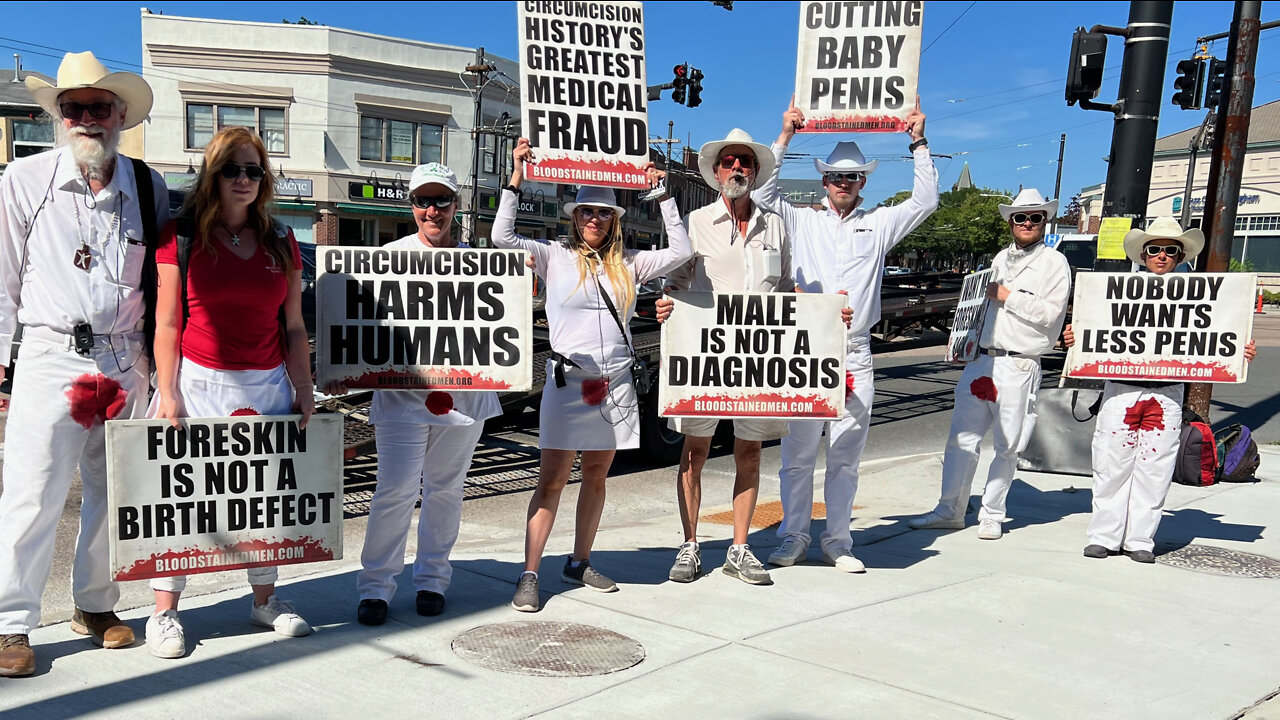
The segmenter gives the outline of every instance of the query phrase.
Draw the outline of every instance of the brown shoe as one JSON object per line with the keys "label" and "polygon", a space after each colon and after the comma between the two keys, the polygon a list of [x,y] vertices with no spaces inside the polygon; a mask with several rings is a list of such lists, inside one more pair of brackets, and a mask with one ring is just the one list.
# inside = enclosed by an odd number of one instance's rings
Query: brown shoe
{"label": "brown shoe", "polygon": [[0,636],[0,676],[23,676],[30,675],[34,672],[35,664],[34,652],[30,646],[28,636],[24,634],[5,634]]}
{"label": "brown shoe", "polygon": [[133,645],[135,638],[132,629],[122,622],[113,611],[97,613],[89,612],[76,608],[71,624],[71,629],[78,634],[89,635],[94,643],[108,649],[127,647]]}

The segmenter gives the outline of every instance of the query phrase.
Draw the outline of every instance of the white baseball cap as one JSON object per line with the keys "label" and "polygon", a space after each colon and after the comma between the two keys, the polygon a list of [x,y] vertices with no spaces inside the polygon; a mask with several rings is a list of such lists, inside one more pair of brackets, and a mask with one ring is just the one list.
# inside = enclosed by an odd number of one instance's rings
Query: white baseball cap
{"label": "white baseball cap", "polygon": [[409,192],[412,193],[423,186],[429,184],[437,184],[445,186],[452,192],[457,192],[459,188],[456,174],[448,167],[440,163],[433,162],[417,166],[412,173],[409,185]]}

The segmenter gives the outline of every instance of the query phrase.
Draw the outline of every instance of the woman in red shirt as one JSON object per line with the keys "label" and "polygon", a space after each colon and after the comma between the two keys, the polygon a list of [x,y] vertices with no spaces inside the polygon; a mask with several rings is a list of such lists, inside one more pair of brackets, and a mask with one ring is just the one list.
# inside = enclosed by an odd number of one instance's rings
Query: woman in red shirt
{"label": "woman in red shirt", "polygon": [[[153,417],[169,419],[176,428],[180,417],[220,417],[251,414],[272,415],[301,412],[303,427],[314,410],[308,340],[301,312],[301,258],[292,232],[270,218],[266,208],[274,193],[266,150],[260,139],[246,128],[232,127],[218,132],[206,146],[202,168],[180,216],[163,230],[157,255],[158,287],[154,352],[158,387],[152,406]],[[154,578],[156,610],[146,625],[147,646],[155,656],[169,658],[185,655],[185,636],[176,610],[186,577]],[[256,567],[247,570],[254,597],[250,621],[290,637],[309,634],[312,628],[275,594],[277,567]],[[178,264],[178,224],[192,237],[184,284]]]}

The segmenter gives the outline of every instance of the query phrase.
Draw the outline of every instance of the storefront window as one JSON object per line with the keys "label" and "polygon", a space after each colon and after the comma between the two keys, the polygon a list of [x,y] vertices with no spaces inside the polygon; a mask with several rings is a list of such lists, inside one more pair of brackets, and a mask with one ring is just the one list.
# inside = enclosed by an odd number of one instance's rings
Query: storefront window
{"label": "storefront window", "polygon": [[408,163],[414,163],[414,142],[415,124],[392,120],[388,121],[389,129],[389,138],[388,149],[385,160],[389,162]]}
{"label": "storefront window", "polygon": [[406,164],[420,164],[443,161],[443,126],[380,118],[362,115],[360,122],[360,160]]}
{"label": "storefront window", "polygon": [[206,146],[216,131],[226,127],[244,127],[257,132],[263,141],[268,153],[283,154],[287,152],[287,128],[284,108],[222,105],[189,103],[186,107],[186,146],[188,150],[199,150]]}
{"label": "storefront window", "polygon": [[12,126],[12,157],[18,158],[36,154],[52,147],[54,143],[54,128],[52,122],[26,119],[14,119]]}

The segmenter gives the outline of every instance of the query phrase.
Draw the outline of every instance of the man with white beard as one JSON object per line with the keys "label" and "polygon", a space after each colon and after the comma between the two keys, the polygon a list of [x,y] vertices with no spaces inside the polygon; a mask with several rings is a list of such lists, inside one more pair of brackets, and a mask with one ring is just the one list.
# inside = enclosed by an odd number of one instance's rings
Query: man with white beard
{"label": "man with white beard", "polygon": [[133,645],[134,632],[113,613],[120,591],[110,574],[104,420],[139,417],[146,411],[150,362],[144,340],[145,296],[155,287],[153,278],[144,282],[144,268],[153,258],[156,230],[168,220],[168,194],[160,175],[116,152],[121,132],[145,120],[152,106],[152,91],[140,76],[124,72],[111,73],[89,52],[65,55],[54,86],[33,76],[26,79],[28,89],[57,125],[60,148],[14,161],[0,179],[0,380],[10,360],[17,323],[24,327],[9,412],[0,501],[0,676],[31,675],[35,662],[28,635],[40,622],[40,601],[51,567],[56,528],[78,464],[82,482],[81,522],[72,575],[75,608],[71,628],[109,649]]}

